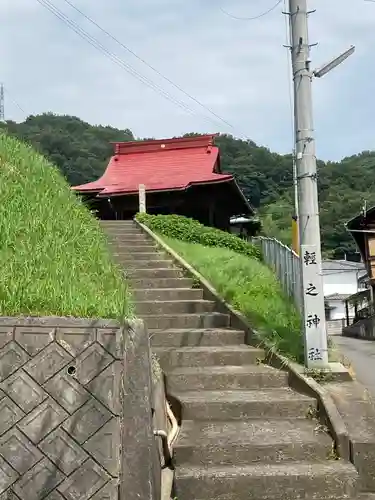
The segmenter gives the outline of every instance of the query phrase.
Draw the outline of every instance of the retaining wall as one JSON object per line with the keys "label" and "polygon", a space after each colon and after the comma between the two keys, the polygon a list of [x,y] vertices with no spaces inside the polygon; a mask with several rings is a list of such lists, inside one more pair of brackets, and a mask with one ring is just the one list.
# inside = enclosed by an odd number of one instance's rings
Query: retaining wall
{"label": "retaining wall", "polygon": [[160,497],[160,461],[157,446],[153,435],[151,366],[148,335],[142,322],[137,320],[121,325],[114,321],[97,321],[63,318],[4,318],[0,319],[0,498],[28,500],[123,500],[155,500]]}

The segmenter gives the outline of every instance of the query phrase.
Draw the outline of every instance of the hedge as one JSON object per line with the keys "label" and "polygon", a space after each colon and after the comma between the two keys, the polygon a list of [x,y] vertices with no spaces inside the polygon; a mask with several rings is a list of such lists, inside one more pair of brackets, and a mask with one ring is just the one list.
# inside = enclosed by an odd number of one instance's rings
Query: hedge
{"label": "hedge", "polygon": [[205,246],[214,247],[221,247],[230,249],[238,253],[253,258],[260,259],[261,256],[259,248],[236,236],[221,230],[205,226],[197,221],[193,219],[177,215],[152,215],[139,212],[136,216],[136,220],[145,225],[155,232],[171,238],[190,243],[198,243]]}

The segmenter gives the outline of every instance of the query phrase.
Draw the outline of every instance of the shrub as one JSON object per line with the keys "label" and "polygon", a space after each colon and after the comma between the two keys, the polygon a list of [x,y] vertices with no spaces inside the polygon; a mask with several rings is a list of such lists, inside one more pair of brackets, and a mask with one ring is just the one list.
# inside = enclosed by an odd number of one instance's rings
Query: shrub
{"label": "shrub", "polygon": [[221,230],[205,226],[193,219],[177,215],[152,215],[143,213],[139,213],[136,217],[137,221],[145,225],[155,232],[163,235],[172,238],[189,243],[198,243],[205,246],[212,247],[221,247],[230,249],[236,252],[253,258],[260,259],[260,252],[259,248],[234,235]]}
{"label": "shrub", "polygon": [[192,244],[165,237],[164,241],[211,283],[218,293],[222,297],[246,317],[248,321],[256,331],[257,338],[272,350],[279,352],[298,362],[303,362],[303,338],[301,334],[301,316],[289,299],[285,296],[275,275],[266,265],[259,261],[223,248],[208,248],[198,244]]}

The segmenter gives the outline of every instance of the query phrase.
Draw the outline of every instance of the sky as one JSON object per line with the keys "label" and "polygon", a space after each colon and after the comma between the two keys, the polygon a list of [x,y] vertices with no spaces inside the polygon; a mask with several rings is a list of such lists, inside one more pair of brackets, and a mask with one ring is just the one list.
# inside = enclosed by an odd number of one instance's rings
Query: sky
{"label": "sky", "polygon": [[[2,28],[0,32],[0,81],[5,82],[5,118],[22,122],[28,115],[50,112],[77,116],[92,124],[110,125],[122,129],[130,128],[136,137],[170,137],[193,131],[205,133],[223,132],[250,139],[279,153],[289,153],[293,146],[290,55],[286,48],[287,36],[283,2],[269,14],[254,20],[249,20],[273,6],[277,0],[108,0],[69,0],[78,8],[134,53],[183,90],[184,94],[136,57],[89,22],[63,0],[42,0],[55,6],[90,35],[115,58],[115,62],[80,37],[36,0],[2,0]],[[313,81],[313,100],[317,155],[322,160],[336,160],[367,150],[375,150],[375,28],[375,3],[362,0],[309,0],[309,8],[317,11],[309,16],[310,43],[318,43],[311,51],[312,67],[318,67],[352,45],[356,46],[356,53],[327,76]]]}

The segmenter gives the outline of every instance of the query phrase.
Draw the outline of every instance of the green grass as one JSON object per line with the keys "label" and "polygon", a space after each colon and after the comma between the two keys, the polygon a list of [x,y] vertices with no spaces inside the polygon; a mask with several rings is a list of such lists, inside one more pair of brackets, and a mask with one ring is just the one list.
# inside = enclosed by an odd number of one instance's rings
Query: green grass
{"label": "green grass", "polygon": [[280,286],[272,271],[260,261],[237,253],[230,249],[213,247],[206,247],[199,244],[184,242],[161,235],[160,237],[208,280],[223,298],[246,317],[254,328],[258,331],[259,339],[271,348],[298,362],[303,362],[303,341],[301,331],[301,322],[299,314],[288,298],[284,295]]}
{"label": "green grass", "polygon": [[0,137],[0,258],[1,265],[0,278],[0,316],[41,316],[48,315],[59,316],[121,319],[132,315],[132,307],[128,288],[119,269],[112,263],[105,239],[98,222],[71,191],[65,180],[54,166],[28,146],[2,133]]}

